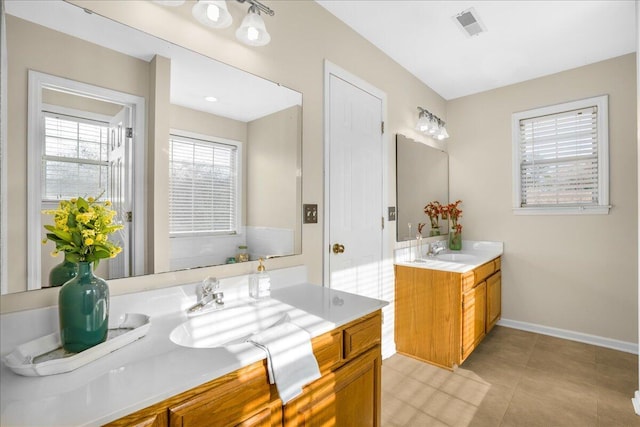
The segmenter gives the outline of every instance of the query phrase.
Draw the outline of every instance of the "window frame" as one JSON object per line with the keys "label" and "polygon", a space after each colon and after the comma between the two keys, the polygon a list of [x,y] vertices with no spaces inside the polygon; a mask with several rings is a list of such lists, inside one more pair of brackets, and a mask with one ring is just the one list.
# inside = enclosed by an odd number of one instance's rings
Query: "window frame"
{"label": "window frame", "polygon": [[[85,112],[69,108],[42,103],[42,108],[43,120],[46,120],[46,115],[57,115],[64,116],[70,119],[79,122],[92,123],[90,124],[100,123],[105,125],[108,132],[109,117],[97,113],[89,112]],[[56,205],[62,200],[67,198],[56,199],[47,198],[44,191],[44,182],[46,178],[41,175],[41,199],[44,204],[51,204]],[[83,161],[79,158],[74,160],[65,160],[66,162],[76,164],[84,164],[104,166],[108,167],[108,160],[104,162],[94,161]],[[43,131],[42,148],[42,162],[56,159],[50,159],[46,152],[46,133]],[[110,198],[110,194],[104,194],[104,198]],[[87,195],[97,195],[101,193],[92,193]]]}
{"label": "window frame", "polygon": [[[243,150],[243,143],[240,141],[188,131],[177,129],[170,129],[169,139],[174,137],[190,139],[216,144],[230,145],[236,147],[236,183],[235,206],[235,231],[198,231],[176,232],[172,231],[169,225],[169,239],[193,237],[204,237],[209,236],[218,238],[228,236],[239,236],[243,235],[242,213],[244,192],[243,189]],[[171,153],[169,153],[168,164],[171,165]],[[169,182],[171,179],[171,173],[169,169]],[[170,210],[170,206],[168,206],[168,213]]]}
{"label": "window frame", "polygon": [[[512,161],[513,213],[517,215],[559,215],[602,214],[608,214],[611,207],[609,203],[609,142],[608,119],[608,95],[603,95],[583,99],[519,112],[512,113]],[[552,206],[532,206],[522,207],[521,172],[520,129],[520,121],[547,115],[552,115],[597,106],[597,115],[596,119],[597,129],[598,183],[598,205]]]}

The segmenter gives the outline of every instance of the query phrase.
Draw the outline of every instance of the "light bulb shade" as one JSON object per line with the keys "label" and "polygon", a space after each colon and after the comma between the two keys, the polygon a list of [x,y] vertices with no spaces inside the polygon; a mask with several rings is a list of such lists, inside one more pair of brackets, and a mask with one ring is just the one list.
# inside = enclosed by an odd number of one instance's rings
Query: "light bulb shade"
{"label": "light bulb shade", "polygon": [[203,25],[212,28],[225,28],[230,26],[232,22],[232,17],[227,8],[226,2],[223,0],[198,0],[192,9],[192,13],[195,19]]}
{"label": "light bulb shade", "polygon": [[435,136],[437,140],[443,140],[449,138],[449,135],[445,127],[443,126],[442,126],[439,131],[440,132],[437,132]]}
{"label": "light bulb shade", "polygon": [[416,126],[416,130],[425,133],[428,131],[429,127],[429,121],[427,117],[425,116],[420,116]]}
{"label": "light bulb shade", "polygon": [[439,125],[436,119],[432,118],[434,117],[432,116],[429,121],[429,126],[427,132],[430,135],[435,135],[439,130]]}
{"label": "light bulb shade", "polygon": [[262,18],[252,5],[242,22],[242,23],[236,32],[236,38],[243,43],[250,46],[264,46],[270,42],[271,38],[268,32],[267,32],[265,24]]}

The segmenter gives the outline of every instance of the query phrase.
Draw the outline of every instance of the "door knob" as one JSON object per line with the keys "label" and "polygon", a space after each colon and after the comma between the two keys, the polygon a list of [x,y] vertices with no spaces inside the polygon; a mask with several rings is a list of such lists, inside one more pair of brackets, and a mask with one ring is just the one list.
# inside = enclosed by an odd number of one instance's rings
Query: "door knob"
{"label": "door knob", "polygon": [[345,248],[343,247],[345,246],[337,243],[335,243],[332,248],[333,253],[335,254],[339,254],[344,253]]}

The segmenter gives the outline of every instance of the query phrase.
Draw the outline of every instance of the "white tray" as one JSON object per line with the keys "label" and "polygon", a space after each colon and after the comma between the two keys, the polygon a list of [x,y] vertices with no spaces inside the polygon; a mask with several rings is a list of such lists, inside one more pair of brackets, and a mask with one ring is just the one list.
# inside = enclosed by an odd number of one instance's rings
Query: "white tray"
{"label": "white tray", "polygon": [[115,319],[110,319],[108,333],[106,341],[79,353],[66,352],[62,347],[59,333],[50,334],[21,345],[3,358],[5,365],[19,375],[30,376],[43,376],[57,374],[72,371],[116,350],[146,335],[151,325],[149,316],[143,314],[127,313]]}

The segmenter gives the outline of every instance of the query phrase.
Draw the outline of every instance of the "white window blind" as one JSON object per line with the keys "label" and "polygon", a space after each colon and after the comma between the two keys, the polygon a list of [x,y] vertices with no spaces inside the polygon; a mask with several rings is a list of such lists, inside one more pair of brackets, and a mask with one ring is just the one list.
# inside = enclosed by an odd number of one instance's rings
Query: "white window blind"
{"label": "white window blind", "polygon": [[564,213],[602,207],[608,207],[608,139],[606,135],[606,96],[517,114],[514,118],[514,149],[517,153],[514,165],[514,174],[516,193],[515,208],[530,208],[552,211],[565,209]]}
{"label": "white window blind", "polygon": [[55,200],[68,199],[80,196],[93,196],[102,195],[108,199],[107,188],[109,167],[108,162],[108,124],[103,122],[47,112],[44,112],[44,139],[45,143],[42,164],[42,194],[43,200]]}
{"label": "white window blind", "polygon": [[170,172],[169,207],[170,233],[200,233],[229,234],[237,232],[238,179],[237,146],[172,135],[170,139]]}

